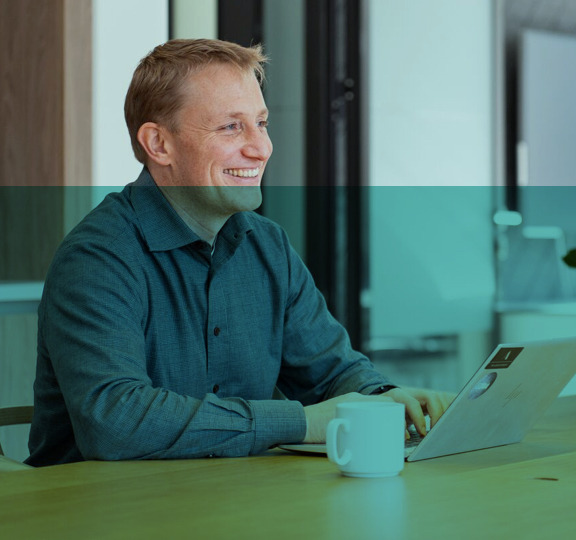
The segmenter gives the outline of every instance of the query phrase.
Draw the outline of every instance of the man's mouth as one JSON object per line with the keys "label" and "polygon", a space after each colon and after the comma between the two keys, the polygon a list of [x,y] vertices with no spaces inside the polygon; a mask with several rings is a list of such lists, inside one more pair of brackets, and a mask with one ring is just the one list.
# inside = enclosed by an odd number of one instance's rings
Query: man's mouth
{"label": "man's mouth", "polygon": [[224,169],[224,173],[235,177],[246,178],[254,178],[258,176],[260,171],[260,167],[252,169]]}

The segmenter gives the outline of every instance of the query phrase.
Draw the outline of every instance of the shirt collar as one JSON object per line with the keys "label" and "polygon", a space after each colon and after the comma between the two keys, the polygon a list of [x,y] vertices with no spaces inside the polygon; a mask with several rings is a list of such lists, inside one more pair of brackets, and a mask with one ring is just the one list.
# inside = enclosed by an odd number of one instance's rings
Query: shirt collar
{"label": "shirt collar", "polygon": [[[128,196],[132,204],[143,233],[146,243],[151,251],[168,251],[192,244],[204,245],[205,243],[181,218],[161,192],[147,168],[145,166],[137,180],[128,186]],[[252,229],[248,212],[240,212],[231,216],[219,233],[217,238],[223,238],[230,243],[237,246]]]}

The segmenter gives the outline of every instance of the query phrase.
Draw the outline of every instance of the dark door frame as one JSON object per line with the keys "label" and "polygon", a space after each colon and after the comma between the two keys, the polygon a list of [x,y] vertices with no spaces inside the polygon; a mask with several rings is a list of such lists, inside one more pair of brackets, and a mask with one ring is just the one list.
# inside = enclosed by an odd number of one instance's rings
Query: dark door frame
{"label": "dark door frame", "polygon": [[358,0],[307,0],[306,5],[306,101],[306,130],[307,148],[314,149],[306,155],[307,195],[308,204],[307,219],[307,262],[319,288],[324,295],[332,313],[347,329],[354,347],[361,348],[363,329],[360,299],[362,284],[363,253],[361,204],[363,177],[361,146],[361,74],[360,41],[362,1]]}

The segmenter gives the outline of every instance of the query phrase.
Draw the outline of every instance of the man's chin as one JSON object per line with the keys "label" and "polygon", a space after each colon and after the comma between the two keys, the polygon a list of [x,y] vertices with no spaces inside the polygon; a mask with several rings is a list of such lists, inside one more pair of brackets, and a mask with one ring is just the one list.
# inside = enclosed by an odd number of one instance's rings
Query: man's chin
{"label": "man's chin", "polygon": [[253,211],[260,207],[262,203],[262,193],[259,185],[255,185],[251,186],[227,186],[223,188],[222,199],[223,197],[223,203],[228,207],[230,211],[234,210],[234,213],[244,211]]}

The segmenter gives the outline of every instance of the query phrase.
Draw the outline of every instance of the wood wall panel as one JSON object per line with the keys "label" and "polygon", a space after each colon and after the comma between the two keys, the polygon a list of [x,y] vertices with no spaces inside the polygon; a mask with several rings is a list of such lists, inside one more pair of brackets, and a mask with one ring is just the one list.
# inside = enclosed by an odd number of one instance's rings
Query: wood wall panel
{"label": "wood wall panel", "polygon": [[[64,111],[64,186],[87,186],[91,185],[92,138],[92,0],[64,0]],[[81,194],[87,190],[79,190]]]}
{"label": "wood wall panel", "polygon": [[53,186],[49,187],[0,187],[0,281],[43,281],[55,251],[64,236],[62,216],[64,211],[64,188]]}
{"label": "wood wall panel", "polygon": [[68,191],[62,186],[89,186],[91,182],[92,57],[92,0],[0,0],[0,280],[43,280],[55,250],[70,227],[90,209],[91,189],[74,187]]}
{"label": "wood wall panel", "polygon": [[63,180],[63,88],[64,78],[63,35],[64,25],[62,0],[0,0],[0,185],[7,186],[61,185]]}

